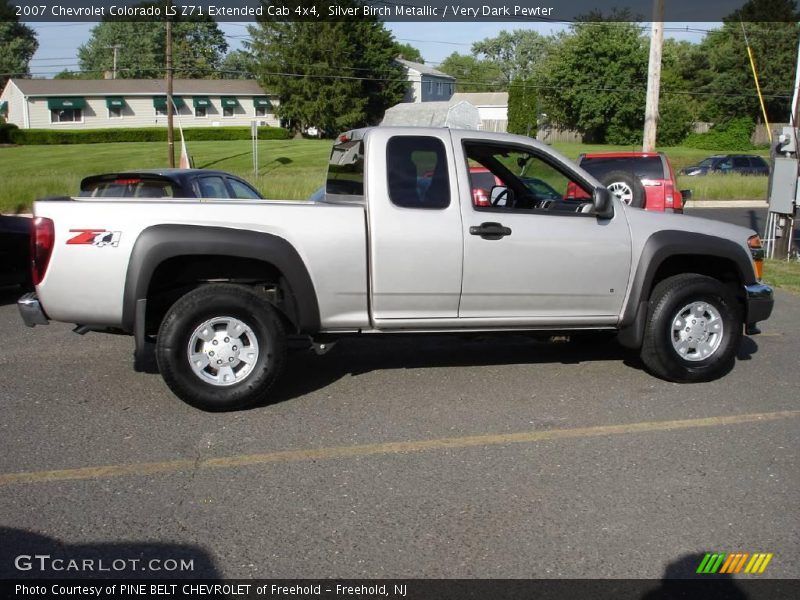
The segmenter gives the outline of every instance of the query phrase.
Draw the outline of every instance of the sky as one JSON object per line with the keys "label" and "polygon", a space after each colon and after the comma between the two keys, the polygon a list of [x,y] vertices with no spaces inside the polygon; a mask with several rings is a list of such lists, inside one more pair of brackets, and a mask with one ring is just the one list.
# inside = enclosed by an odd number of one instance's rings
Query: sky
{"label": "sky", "polygon": [[[388,22],[387,26],[398,41],[411,44],[420,50],[426,63],[434,66],[441,62],[453,52],[468,54],[472,43],[496,35],[501,31],[523,28],[536,30],[543,34],[555,33],[567,26],[546,23],[492,22],[478,23]],[[30,65],[32,75],[40,77],[52,77],[63,69],[78,70],[77,47],[90,39],[90,32],[95,23],[27,23],[37,32],[39,47]],[[703,36],[703,32],[691,31],[698,29],[706,30],[716,28],[719,24],[705,22],[701,23],[668,23],[665,36],[699,43]],[[247,23],[221,22],[220,26],[226,36],[231,50],[239,48],[247,35]]]}

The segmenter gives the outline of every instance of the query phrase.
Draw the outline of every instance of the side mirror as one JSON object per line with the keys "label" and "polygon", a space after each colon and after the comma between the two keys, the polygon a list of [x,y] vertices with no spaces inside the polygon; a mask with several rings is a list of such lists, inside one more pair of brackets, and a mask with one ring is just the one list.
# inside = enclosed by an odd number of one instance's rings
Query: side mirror
{"label": "side mirror", "polygon": [[595,215],[600,218],[610,218],[614,215],[612,196],[606,187],[596,187],[593,192],[592,198]]}
{"label": "side mirror", "polygon": [[506,207],[512,205],[513,191],[506,186],[497,185],[492,187],[490,194],[490,200],[491,206],[498,207]]}

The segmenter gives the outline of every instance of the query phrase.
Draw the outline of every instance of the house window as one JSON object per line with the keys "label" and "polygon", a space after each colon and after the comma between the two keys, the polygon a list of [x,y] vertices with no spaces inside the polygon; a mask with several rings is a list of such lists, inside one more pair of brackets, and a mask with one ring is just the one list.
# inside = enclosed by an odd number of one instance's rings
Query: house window
{"label": "house window", "polygon": [[155,114],[157,117],[160,116],[167,116],[167,110],[166,106],[162,107],[155,107]]}
{"label": "house window", "polygon": [[437,82],[436,86],[437,92],[436,92],[439,96],[443,95],[443,86],[442,82]]}
{"label": "house window", "polygon": [[203,107],[197,106],[194,110],[194,114],[195,118],[206,118],[207,116],[207,108],[203,106]]}
{"label": "house window", "polygon": [[51,109],[51,123],[83,122],[82,108],[74,108],[72,109]]}
{"label": "house window", "polygon": [[122,107],[108,107],[108,119],[121,119],[123,116],[122,111]]}
{"label": "house window", "polygon": [[258,106],[256,107],[255,108],[255,116],[258,117],[267,117],[268,113],[267,112],[267,107],[263,106]]}
{"label": "house window", "polygon": [[223,106],[223,117],[226,118],[230,118],[234,117],[234,108],[225,106],[224,108]]}
{"label": "house window", "polygon": [[429,94],[433,94],[433,82],[434,81],[430,80],[428,82],[428,92]]}

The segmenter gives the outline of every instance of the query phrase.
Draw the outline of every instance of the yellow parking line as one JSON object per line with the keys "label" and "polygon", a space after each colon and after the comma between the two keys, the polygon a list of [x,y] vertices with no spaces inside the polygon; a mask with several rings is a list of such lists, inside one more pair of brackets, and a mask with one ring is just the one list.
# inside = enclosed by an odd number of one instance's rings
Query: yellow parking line
{"label": "yellow parking line", "polygon": [[671,431],[707,427],[717,427],[794,418],[800,416],[800,409],[765,413],[758,413],[679,420],[642,422],[625,424],[499,434],[494,434],[421,440],[281,451],[262,454],[246,454],[198,460],[176,460],[161,462],[112,465],[71,469],[0,474],[0,485],[25,484],[44,482],[99,479],[126,476],[139,476],[190,471],[194,469],[218,469],[268,464],[409,453],[436,450],[527,443],[576,438],[586,438],[638,433]]}

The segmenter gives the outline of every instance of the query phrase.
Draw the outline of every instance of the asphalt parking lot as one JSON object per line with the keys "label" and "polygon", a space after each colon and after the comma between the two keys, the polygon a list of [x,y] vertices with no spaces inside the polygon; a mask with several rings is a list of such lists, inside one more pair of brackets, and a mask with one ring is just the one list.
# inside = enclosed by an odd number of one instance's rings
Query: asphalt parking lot
{"label": "asphalt parking lot", "polygon": [[14,559],[23,550],[69,557],[143,557],[194,561],[192,571],[168,575],[193,577],[372,578],[396,577],[495,578],[655,578],[692,573],[706,551],[774,553],[764,577],[800,578],[800,522],[798,518],[800,415],[800,296],[779,292],[774,317],[763,324],[763,335],[744,339],[735,370],[717,382],[682,386],[655,379],[618,346],[601,341],[547,344],[520,337],[465,341],[454,338],[343,341],[327,355],[295,354],[271,404],[239,413],[209,414],[190,408],[172,396],[158,375],[132,372],[132,339],[98,334],[76,335],[64,323],[26,329],[18,318],[13,294],[4,294],[0,312],[2,337],[0,407],[0,578],[43,575],[15,568]]}

